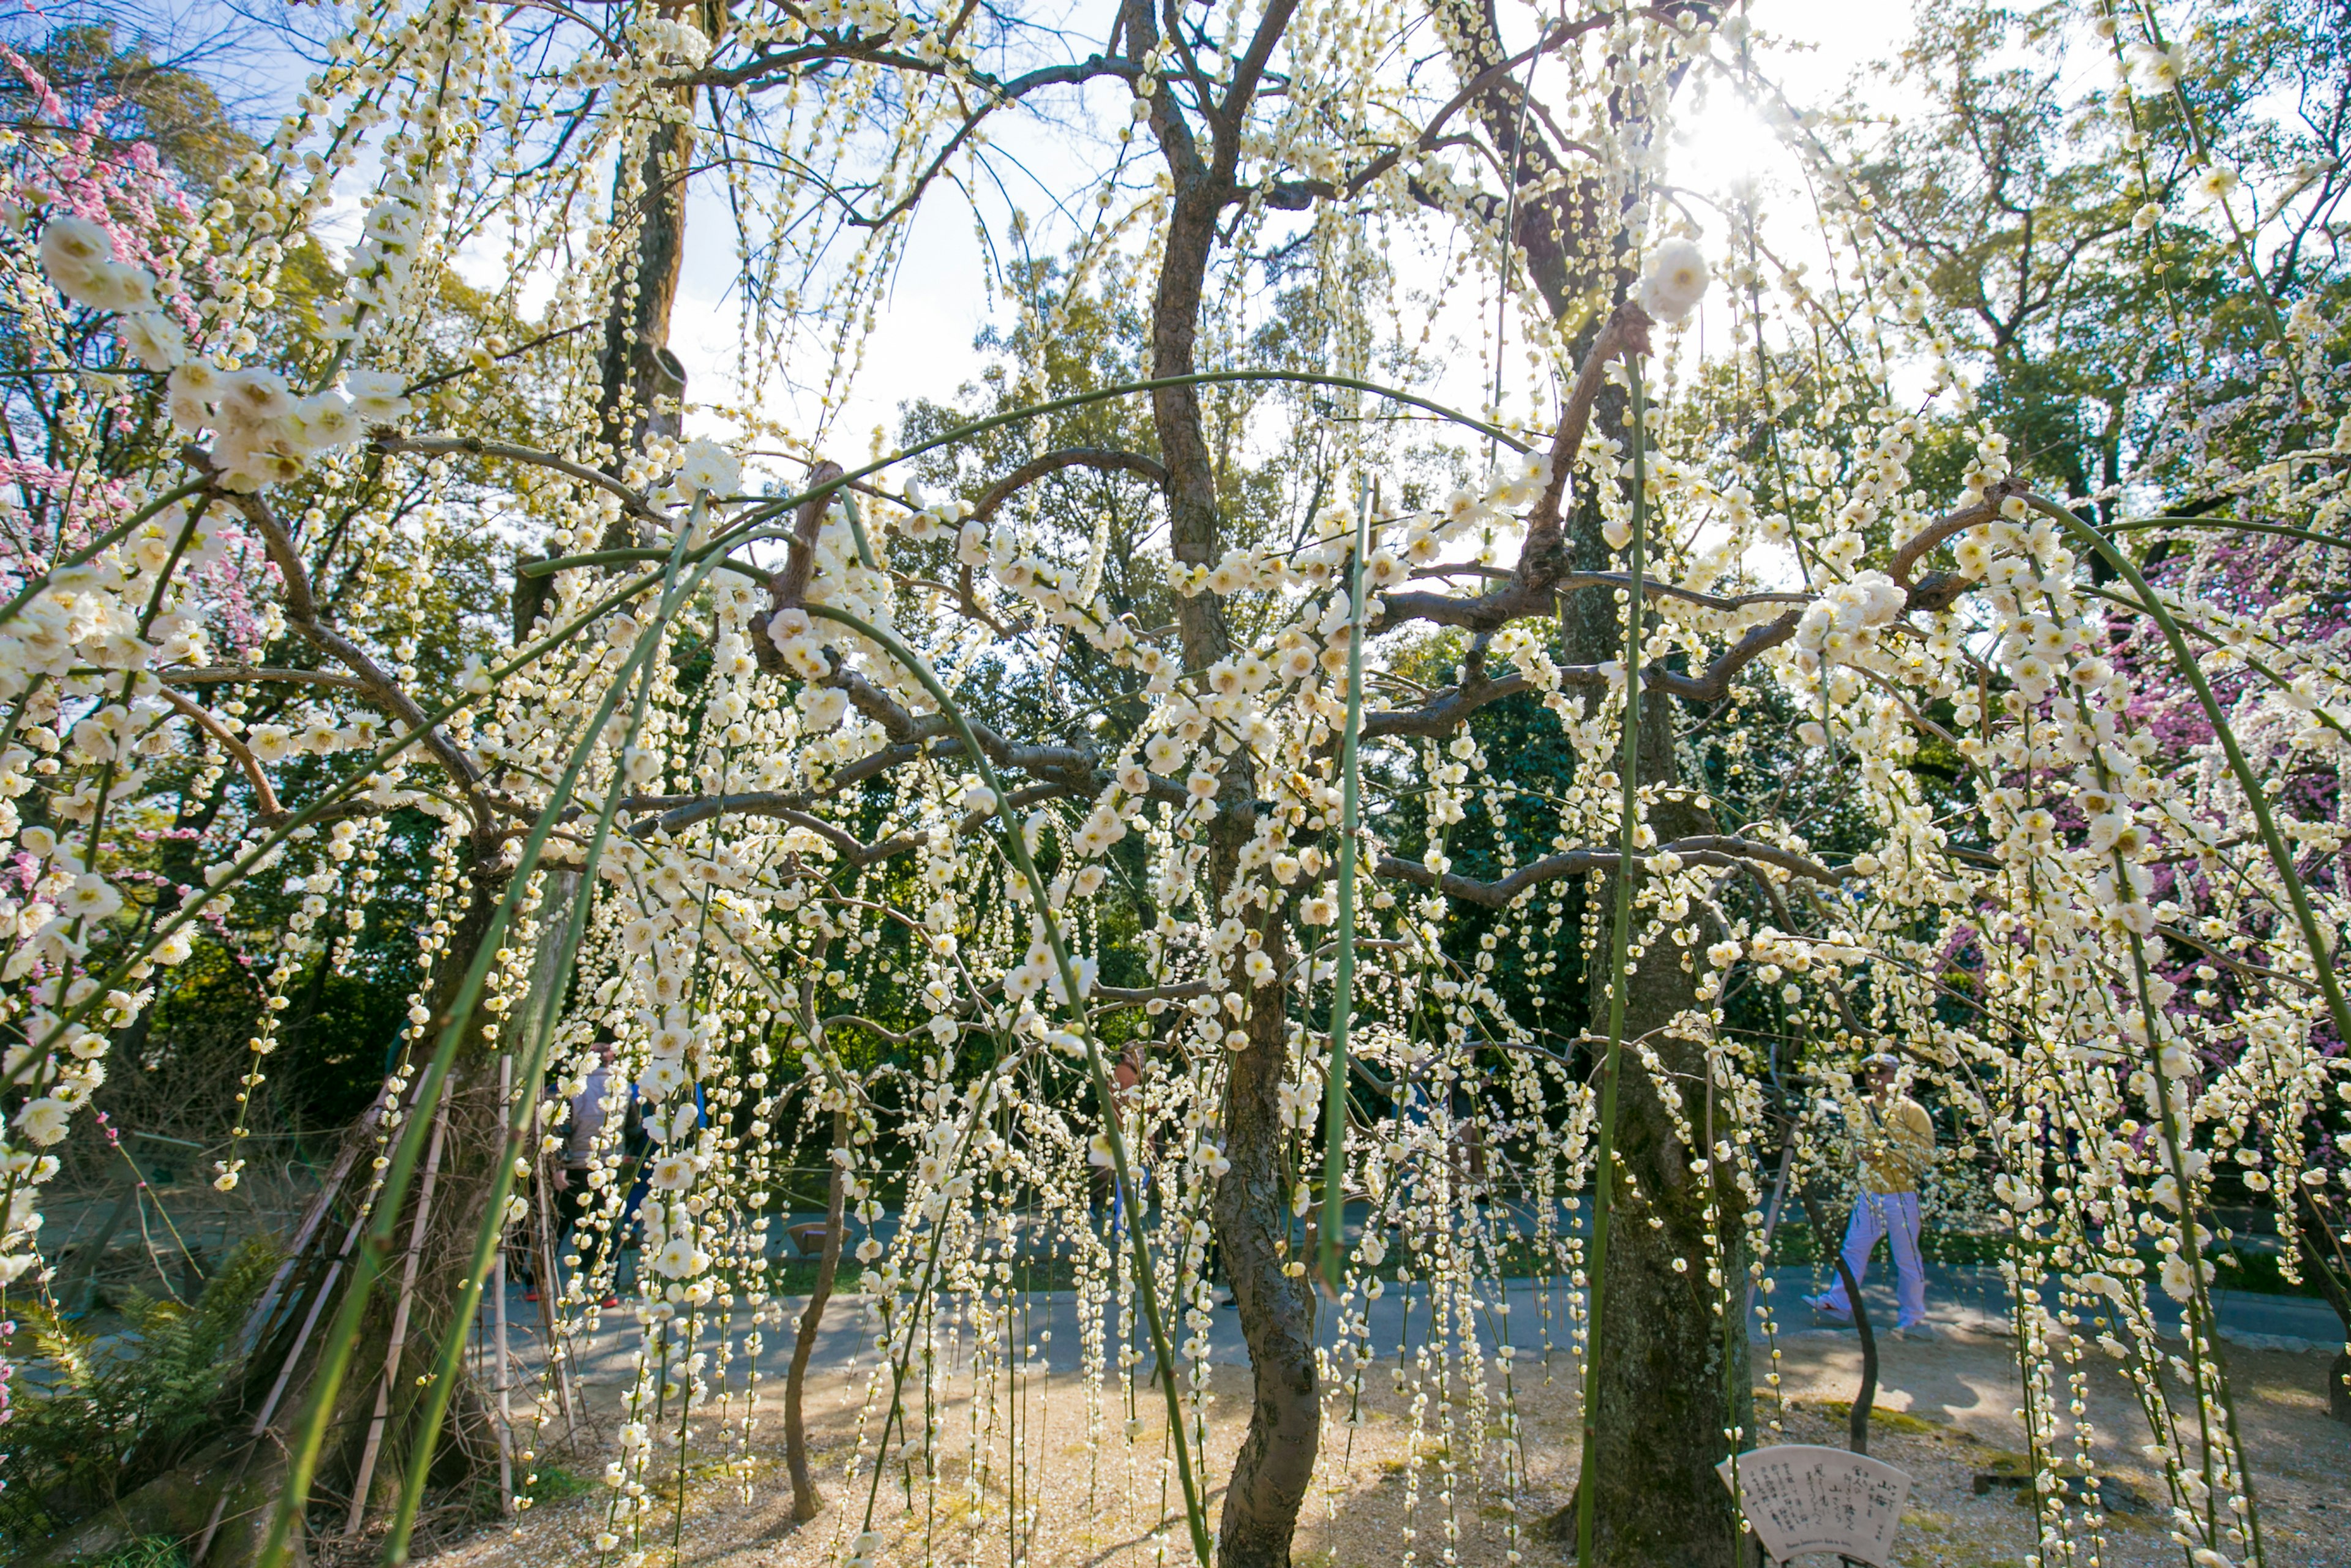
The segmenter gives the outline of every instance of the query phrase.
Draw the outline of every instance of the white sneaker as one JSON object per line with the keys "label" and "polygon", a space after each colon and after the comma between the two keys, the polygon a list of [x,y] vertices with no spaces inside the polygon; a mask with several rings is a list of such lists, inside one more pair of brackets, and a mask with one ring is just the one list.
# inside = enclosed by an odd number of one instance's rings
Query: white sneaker
{"label": "white sneaker", "polygon": [[1908,1340],[1934,1340],[1940,1337],[1938,1330],[1930,1323],[1923,1320],[1914,1323],[1898,1326],[1894,1332],[1894,1338]]}

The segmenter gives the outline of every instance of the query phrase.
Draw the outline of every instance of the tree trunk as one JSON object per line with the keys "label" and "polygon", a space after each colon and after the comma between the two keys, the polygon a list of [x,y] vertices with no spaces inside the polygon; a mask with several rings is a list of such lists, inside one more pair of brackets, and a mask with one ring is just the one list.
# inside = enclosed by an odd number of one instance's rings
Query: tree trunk
{"label": "tree trunk", "polygon": [[685,373],[666,345],[682,266],[686,216],[685,165],[692,150],[691,126],[664,121],[615,170],[614,222],[635,225],[635,242],[614,282],[606,311],[599,409],[601,432],[621,459],[639,448],[647,434],[677,434],[680,426],[675,409],[660,409],[657,400],[682,396]]}
{"label": "tree trunk", "polygon": [[[684,248],[690,171],[695,140],[692,118],[693,88],[673,89],[685,114],[653,127],[641,144],[619,160],[614,173],[613,224],[622,233],[633,229],[635,242],[615,277],[606,308],[601,361],[598,435],[611,450],[611,471],[619,473],[649,435],[680,436],[686,371],[668,346]],[[600,548],[615,549],[640,543],[635,521],[617,516],[609,526]],[[714,39],[725,17],[706,6],[695,19]],[[674,16],[682,7],[664,6],[664,15]]]}
{"label": "tree trunk", "polygon": [[[810,1473],[803,1410],[805,1376],[834,1282],[843,1239],[847,1176],[837,1158],[832,1164],[828,1193],[825,1239],[810,1297],[799,1319],[786,1385],[784,1414],[787,1463],[793,1492],[792,1519],[804,1522],[817,1518],[824,1503]],[[847,1109],[833,1113],[832,1147],[839,1150],[849,1145],[851,1122]]]}
{"label": "tree trunk", "polygon": [[[1217,1243],[1234,1293],[1255,1380],[1249,1421],[1225,1496],[1217,1545],[1219,1568],[1289,1568],[1290,1543],[1317,1454],[1320,1412],[1314,1348],[1315,1301],[1306,1281],[1285,1273],[1290,1252],[1287,1181],[1279,1093],[1288,1063],[1288,1017],[1283,987],[1253,988],[1245,1021],[1249,1045],[1229,1056],[1220,1128],[1230,1166],[1212,1195]],[[1193,372],[1202,289],[1230,178],[1229,155],[1220,140],[1204,162],[1186,134],[1162,136],[1176,184],[1151,326],[1154,375],[1173,376]],[[1223,542],[1215,463],[1204,434],[1199,394],[1188,385],[1154,392],[1154,426],[1165,465],[1172,553],[1187,565],[1214,561]],[[1238,880],[1238,852],[1252,831],[1257,786],[1249,751],[1235,751],[1221,782],[1219,816],[1210,827],[1207,884],[1219,910]],[[1232,652],[1229,625],[1218,596],[1201,593],[1177,600],[1178,627],[1186,666],[1203,670]],[[1280,970],[1285,944],[1279,910],[1260,919],[1263,945]],[[1129,5],[1127,26],[1134,40],[1156,36],[1148,7]]]}
{"label": "tree trunk", "polygon": [[[1594,1555],[1603,1564],[1751,1563],[1754,1547],[1743,1544],[1732,1500],[1714,1468],[1731,1450],[1725,1428],[1737,1428],[1743,1448],[1754,1443],[1753,1403],[1744,1313],[1745,1215],[1729,1205],[1710,1217],[1708,1186],[1690,1169],[1691,1159],[1710,1155],[1681,1145],[1673,1113],[1636,1055],[1626,1057],[1621,1080],[1616,1142],[1619,1166],[1602,1321],[1591,1350],[1586,1397],[1596,1403]],[[1687,1124],[1704,1128],[1708,1066],[1703,1045],[1663,1031],[1680,1014],[1703,1009],[1697,994],[1704,959],[1636,904],[1625,1038],[1647,1040],[1668,1073]],[[1648,819],[1660,842],[1719,831],[1683,784],[1674,737],[1677,704],[1655,693],[1643,704],[1638,777],[1651,801]],[[1562,610],[1562,662],[1596,663],[1623,657],[1624,631],[1611,594],[1585,592],[1572,596]],[[1613,876],[1590,879],[1593,1016],[1602,1016],[1615,900]],[[1579,570],[1617,566],[1600,532],[1598,506],[1588,499],[1565,518],[1570,561]],[[1622,442],[1629,434],[1625,394],[1611,387],[1593,409],[1593,428]],[[1720,1248],[1730,1301],[1708,1278],[1709,1231]],[[1735,1166],[1717,1166],[1713,1191],[1736,1198]]]}
{"label": "tree trunk", "polygon": [[[1305,1277],[1287,1272],[1292,1260],[1287,1166],[1279,1098],[1289,1055],[1281,986],[1256,988],[1248,1019],[1249,1045],[1229,1056],[1222,1121],[1230,1167],[1213,1194],[1217,1236],[1252,1363],[1253,1385],[1250,1421],[1228,1489],[1218,1535],[1219,1568],[1288,1568],[1293,1532],[1316,1461],[1320,1416],[1315,1347],[1316,1299]],[[1279,971],[1288,964],[1283,927],[1277,915],[1264,925],[1263,946]]]}
{"label": "tree trunk", "polygon": [[[505,1117],[491,1047],[496,1023],[490,1014],[475,1014],[458,1050],[445,1092],[447,1131],[423,1228],[416,1287],[407,1304],[405,1370],[392,1396],[381,1450],[360,1510],[370,1514],[392,1507],[426,1436],[417,1429],[423,1372],[436,1361],[449,1335],[468,1332],[455,1316],[502,1150],[506,1149]],[[315,1511],[338,1501],[350,1506],[398,1312],[401,1259],[385,1257],[335,1402],[310,1501]],[[476,878],[468,903],[436,967],[431,998],[436,1025],[448,1017],[465,972],[479,951],[503,891],[502,879]],[[266,1444],[291,1443],[312,1397],[336,1299],[330,1299],[279,1404]],[[478,1401],[455,1400],[434,1463],[444,1479],[459,1479],[475,1458],[458,1428],[477,1411]],[[402,1207],[394,1246],[403,1245],[424,1196],[422,1180],[413,1182]],[[257,1363],[248,1384],[276,1377],[278,1368]],[[208,1568],[226,1563],[216,1543]],[[348,1270],[337,1285],[349,1289]]]}
{"label": "tree trunk", "polygon": [[[239,1568],[256,1561],[287,1481],[287,1460],[318,1387],[333,1319],[350,1284],[350,1263],[330,1271],[326,1262],[350,1231],[349,1209],[313,1233],[314,1267],[296,1270],[284,1294],[269,1299],[269,1323],[254,1325],[260,1341],[244,1370],[239,1410],[226,1437],[141,1488],[57,1547],[61,1561],[110,1531],[171,1534],[203,1549],[190,1568]],[[455,1315],[501,1152],[507,1145],[488,1014],[475,1014],[456,1055],[446,1092],[447,1128],[408,1311],[406,1370],[392,1396],[365,1508],[389,1507],[419,1452],[420,1369],[432,1365],[450,1334],[467,1332]],[[305,1513],[336,1529],[352,1495],[392,1337],[401,1265],[421,1193],[413,1181],[329,1412],[327,1436]],[[465,973],[479,951],[503,890],[500,878],[479,878],[435,970],[431,997],[437,1023],[447,1017]],[[465,1431],[481,1411],[478,1400],[454,1400],[434,1464],[437,1480],[456,1483],[476,1458]],[[377,1134],[370,1117],[346,1135],[371,1141]],[[307,1528],[297,1531],[291,1561],[304,1561]],[[363,1160],[352,1191],[366,1191]],[[193,1514],[183,1503],[192,1494],[204,1501]]]}

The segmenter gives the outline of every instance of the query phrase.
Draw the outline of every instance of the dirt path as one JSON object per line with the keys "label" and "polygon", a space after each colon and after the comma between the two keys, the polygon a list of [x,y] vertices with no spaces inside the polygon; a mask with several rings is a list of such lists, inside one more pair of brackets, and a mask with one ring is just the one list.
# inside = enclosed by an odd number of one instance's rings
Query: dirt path
{"label": "dirt path", "polygon": [[[963,1563],[1104,1568],[1183,1563],[1188,1554],[1172,1473],[1162,1474],[1163,1410],[1155,1389],[1139,1388],[1132,1445],[1123,1404],[1091,1412],[1083,1381],[1062,1374],[994,1385],[977,1410],[966,1396],[931,1413],[941,1458],[936,1498],[926,1503],[918,1473],[911,1500],[894,1466],[875,1500],[876,1568]],[[1369,1568],[1390,1563],[1506,1565],[1513,1544],[1498,1405],[1476,1408],[1464,1388],[1385,1363],[1371,1367],[1361,1426],[1333,1427],[1298,1541],[1297,1561],[1321,1568]],[[2022,1568],[2036,1547],[2029,1491],[1997,1483],[1980,1496],[1975,1478],[2017,1470],[2023,1441],[2011,1345],[1988,1334],[1887,1344],[1870,1451],[1915,1480],[1895,1553],[1902,1568]],[[652,1508],[636,1543],[652,1567],[697,1568],[816,1568],[842,1559],[860,1526],[869,1473],[845,1487],[841,1473],[861,1422],[878,1425],[862,1375],[833,1375],[811,1385],[810,1417],[830,1508],[815,1523],[793,1527],[780,1463],[779,1384],[764,1384],[748,1437],[728,1457],[697,1437],[680,1508],[676,1448],[656,1442]],[[2255,1466],[2269,1561],[2282,1568],[2351,1568],[2351,1429],[2325,1418],[2323,1355],[2231,1349],[2227,1354]],[[2095,1473],[2106,1479],[2102,1528],[2074,1512],[2078,1563],[2116,1568],[2179,1564],[2157,1470],[2139,1448],[2149,1438],[2115,1364],[2091,1347],[2082,1363]],[[1575,1472],[1575,1396],[1569,1363],[1513,1364],[1526,1461],[1517,1546],[1525,1563],[1563,1563],[1573,1556],[1542,1524],[1567,1500]],[[609,1443],[568,1462],[592,1484],[585,1493],[531,1511],[517,1530],[484,1531],[443,1554],[447,1568],[531,1568],[592,1562],[611,1496],[600,1482]],[[1765,1439],[1842,1445],[1860,1358],[1851,1336],[1811,1333],[1783,1338],[1778,1364],[1785,1408],[1761,1404],[1782,1427]],[[1207,1474],[1218,1486],[1240,1436],[1249,1383],[1239,1368],[1211,1368]],[[628,1564],[631,1542],[607,1561]]]}

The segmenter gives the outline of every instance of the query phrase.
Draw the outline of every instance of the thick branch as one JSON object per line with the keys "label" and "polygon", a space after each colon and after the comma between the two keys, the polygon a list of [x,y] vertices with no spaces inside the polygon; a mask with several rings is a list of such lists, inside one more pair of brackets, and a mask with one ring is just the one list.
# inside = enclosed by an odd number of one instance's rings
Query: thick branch
{"label": "thick branch", "polygon": [[1464,658],[1459,684],[1437,693],[1418,709],[1377,711],[1364,716],[1361,736],[1366,740],[1389,736],[1439,737],[1449,733],[1478,709],[1530,688],[1531,683],[1525,675],[1516,674],[1495,680],[1486,674],[1487,641],[1480,637]]}
{"label": "thick branch", "polygon": [[284,578],[288,624],[352,673],[362,694],[412,731],[420,734],[427,747],[462,789],[477,796],[484,774],[478,763],[430,722],[423,711],[359,645],[316,621],[316,607],[307,572],[287,532],[259,494],[234,496],[234,502],[262,536],[266,552]]}
{"label": "thick branch", "polygon": [[1770,622],[1751,628],[1741,639],[1716,657],[1703,673],[1696,676],[1682,674],[1654,663],[1644,668],[1644,685],[1694,702],[1708,703],[1722,700],[1737,674],[1763,653],[1792,639],[1801,620],[1801,612],[1792,611]]}
{"label": "thick branch", "polygon": [[1136,475],[1157,486],[1164,486],[1168,476],[1165,465],[1146,455],[1109,448],[1069,448],[1045,454],[1020,465],[991,486],[974,506],[972,519],[986,522],[1014,493],[1043,477],[1076,465],[1107,471],[1123,471]]}
{"label": "thick branch", "polygon": [[275,682],[310,685],[348,689],[363,689],[363,684],[357,677],[324,671],[286,667],[226,665],[164,669],[157,672],[159,678],[168,684],[195,685],[251,682]]}
{"label": "thick branch", "polygon": [[[1382,855],[1374,871],[1377,876],[1436,889],[1451,898],[1489,908],[1504,908],[1532,887],[1549,882],[1614,869],[1621,862],[1616,852],[1583,849],[1555,854],[1524,865],[1500,879],[1484,883],[1448,873],[1440,877],[1419,862]],[[1647,855],[1633,857],[1636,867],[1649,866],[1659,854],[1672,852],[1684,864],[1703,864],[1729,869],[1748,869],[1758,862],[1813,881],[1835,884],[1851,872],[1827,867],[1791,852],[1726,835],[1701,835],[1677,840]]]}
{"label": "thick branch", "polygon": [[1470,600],[1437,593],[1384,594],[1365,632],[1373,636],[1411,619],[1490,632],[1523,617],[1547,613],[1569,578],[1569,563],[1562,533],[1562,510],[1573,469],[1609,364],[1622,352],[1648,352],[1651,319],[1635,301],[1619,306],[1587,352],[1552,444],[1548,484],[1526,519],[1528,531],[1516,572],[1506,585]]}
{"label": "thick branch", "polygon": [[377,451],[423,455],[445,455],[457,454],[498,458],[545,467],[610,493],[620,499],[626,514],[667,528],[673,519],[648,503],[643,495],[610,475],[537,449],[477,437],[441,435],[412,437],[381,432],[370,438]]}
{"label": "thick branch", "polygon": [[771,614],[781,610],[800,608],[816,567],[815,547],[824,515],[831,503],[832,490],[824,488],[843,478],[845,471],[837,464],[826,459],[815,465],[808,476],[807,488],[823,493],[812,495],[799,507],[794,534],[789,541],[786,566],[771,580]]}

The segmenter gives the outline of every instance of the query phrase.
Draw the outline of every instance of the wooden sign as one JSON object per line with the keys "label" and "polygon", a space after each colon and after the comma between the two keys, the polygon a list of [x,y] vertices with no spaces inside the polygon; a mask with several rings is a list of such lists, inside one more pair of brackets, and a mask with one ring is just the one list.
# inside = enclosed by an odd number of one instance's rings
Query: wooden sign
{"label": "wooden sign", "polygon": [[[1885,1567],[1911,1481],[1907,1473],[1883,1462],[1842,1449],[1813,1445],[1781,1445],[1755,1450],[1738,1457],[1735,1489],[1742,1510],[1768,1556],[1783,1563],[1808,1553],[1835,1554]],[[1717,1468],[1727,1485],[1733,1485],[1733,1460],[1726,1460]]]}

